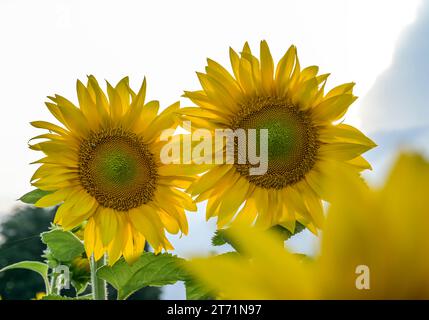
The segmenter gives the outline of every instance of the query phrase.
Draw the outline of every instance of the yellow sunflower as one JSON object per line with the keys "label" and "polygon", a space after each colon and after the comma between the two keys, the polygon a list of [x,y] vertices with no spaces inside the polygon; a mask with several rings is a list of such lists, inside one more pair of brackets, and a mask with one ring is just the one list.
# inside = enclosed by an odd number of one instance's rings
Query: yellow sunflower
{"label": "yellow sunflower", "polygon": [[[376,189],[369,189],[362,181],[342,167],[338,171],[338,175],[326,185],[335,201],[329,210],[322,240],[320,255],[312,259],[305,259],[301,256],[288,252],[274,234],[247,227],[237,226],[228,231],[228,235],[240,249],[241,256],[223,255],[215,257],[194,259],[186,265],[190,271],[210,289],[222,298],[235,299],[429,299],[429,239],[427,235],[429,227],[429,211],[427,201],[427,193],[429,189],[429,162],[420,155],[412,154],[402,154],[398,159],[383,187]],[[350,194],[354,196],[354,201],[350,201]]]}
{"label": "yellow sunflower", "polygon": [[184,209],[195,211],[196,207],[191,198],[179,189],[187,188],[192,180],[192,176],[171,170],[171,165],[164,165],[159,158],[159,152],[164,144],[159,138],[163,129],[175,129],[179,121],[175,114],[180,105],[176,102],[158,115],[159,101],[151,101],[145,104],[146,83],[145,79],[138,93],[130,89],[128,78],[124,78],[114,87],[107,82],[107,97],[93,76],[89,76],[87,86],[77,80],[78,107],[62,96],[47,97],[53,102],[46,102],[48,109],[63,126],[43,121],[37,121],[30,123],[35,127],[49,130],[49,132],[33,138],[44,140],[29,147],[34,150],[42,151],[46,156],[35,162],[41,164],[31,179],[33,185],[42,190],[52,191],[34,204],[40,207],[49,207],[60,203],[54,222],[68,231],[86,221],[84,235],[84,245],[89,258],[93,253],[96,260],[100,259],[104,253],[108,253],[109,263],[113,265],[122,255],[130,263],[143,252],[146,239],[156,252],[173,248],[165,235],[165,229],[172,234],[189,232]]}
{"label": "yellow sunflower", "polygon": [[346,163],[351,171],[359,172],[372,166],[360,155],[374,147],[375,143],[354,127],[338,122],[356,99],[352,92],[354,83],[347,83],[336,87],[325,94],[324,89],[329,74],[318,75],[318,66],[312,66],[301,69],[295,46],[291,46],[275,67],[266,40],[260,43],[260,59],[255,58],[246,42],[240,55],[230,48],[230,57],[233,74],[209,58],[205,73],[197,73],[203,90],[183,94],[199,107],[184,108],[180,110],[183,119],[191,122],[193,128],[224,129],[268,129],[268,171],[262,175],[249,175],[249,164],[225,164],[217,165],[193,183],[188,190],[199,202],[208,199],[207,218],[218,216],[218,226],[222,227],[232,221],[254,223],[262,227],[280,224],[293,231],[297,220],[314,232],[322,226],[324,218],[321,200],[327,198],[320,181],[330,175],[328,163]]}

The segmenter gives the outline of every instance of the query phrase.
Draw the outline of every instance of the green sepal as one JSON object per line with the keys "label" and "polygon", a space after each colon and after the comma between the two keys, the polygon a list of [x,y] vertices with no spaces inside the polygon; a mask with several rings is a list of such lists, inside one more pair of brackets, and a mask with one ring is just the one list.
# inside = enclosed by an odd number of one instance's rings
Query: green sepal
{"label": "green sepal", "polygon": [[25,194],[18,199],[19,200],[27,204],[35,204],[38,200],[47,195],[51,193],[52,193],[52,191],[48,191],[37,189],[35,189]]}

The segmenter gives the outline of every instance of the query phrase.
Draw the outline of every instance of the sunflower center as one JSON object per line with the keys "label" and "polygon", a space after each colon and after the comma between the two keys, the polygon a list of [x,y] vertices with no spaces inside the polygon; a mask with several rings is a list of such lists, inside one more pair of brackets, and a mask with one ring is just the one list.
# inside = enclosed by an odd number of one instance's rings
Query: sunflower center
{"label": "sunflower center", "polygon": [[[259,134],[261,129],[268,129],[268,171],[263,175],[249,175],[250,164],[235,164],[237,171],[248,179],[252,183],[260,187],[280,189],[296,183],[304,178],[307,173],[311,170],[315,163],[319,144],[317,137],[317,131],[311,120],[311,117],[308,111],[303,111],[291,104],[287,100],[271,97],[260,97],[248,101],[247,103],[243,104],[241,110],[232,123],[232,128],[257,129],[257,143],[260,143]],[[256,150],[260,150],[258,144]]]}
{"label": "sunflower center", "polygon": [[132,181],[133,181],[136,176],[137,165],[135,159],[129,154],[124,150],[114,150],[108,147],[107,150],[103,150],[98,156],[98,160],[94,163],[98,170],[100,176],[107,182],[113,184],[122,185],[126,185]]}
{"label": "sunflower center", "polygon": [[126,211],[148,202],[152,199],[156,187],[157,173],[157,168],[153,156],[149,151],[148,148],[137,135],[119,129],[110,129],[91,134],[88,139],[82,142],[79,153],[79,167],[80,181],[87,192],[96,198],[100,205],[122,211]]}

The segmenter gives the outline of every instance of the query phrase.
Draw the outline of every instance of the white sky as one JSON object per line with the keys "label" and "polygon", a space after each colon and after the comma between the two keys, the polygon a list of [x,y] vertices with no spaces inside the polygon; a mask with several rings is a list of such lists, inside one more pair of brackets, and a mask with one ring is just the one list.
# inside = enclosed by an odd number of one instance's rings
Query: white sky
{"label": "white sky", "polygon": [[[266,39],[277,61],[291,44],[296,44],[303,65],[318,64],[323,72],[331,72],[330,87],[345,82],[356,81],[356,94],[362,98],[369,91],[377,77],[389,66],[397,42],[403,29],[414,20],[421,0],[346,0],[230,1],[173,0],[153,1],[38,1],[2,0],[0,4],[0,71],[2,155],[0,169],[0,216],[16,204],[15,199],[30,189],[29,180],[34,168],[27,164],[40,156],[27,148],[27,140],[39,132],[29,126],[30,121],[52,119],[44,106],[45,96],[57,93],[76,101],[75,86],[76,77],[85,81],[86,74],[93,74],[99,78],[114,82],[129,74],[132,85],[138,86],[145,75],[148,79],[148,98],[160,100],[163,107],[177,100],[185,89],[192,90],[199,88],[195,72],[203,70],[207,56],[229,66],[228,46],[239,50],[247,39],[257,53],[260,39]],[[185,256],[208,247],[214,224],[204,224],[203,212],[190,217],[190,237],[172,240],[178,253]],[[359,126],[359,99],[346,120]]]}

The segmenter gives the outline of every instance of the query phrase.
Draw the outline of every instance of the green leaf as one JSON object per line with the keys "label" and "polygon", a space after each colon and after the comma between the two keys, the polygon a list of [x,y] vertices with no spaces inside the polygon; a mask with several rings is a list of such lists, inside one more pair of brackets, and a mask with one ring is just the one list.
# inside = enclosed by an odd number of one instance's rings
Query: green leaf
{"label": "green leaf", "polygon": [[86,264],[87,259],[85,258],[77,258],[72,262],[70,267],[71,279],[71,283],[74,287],[76,290],[77,295],[81,294],[84,292],[88,285],[90,281],[90,275],[91,277],[90,271],[89,264]]}
{"label": "green leaf", "polygon": [[7,266],[0,270],[0,272],[3,272],[8,270],[17,269],[25,269],[33,271],[37,273],[42,276],[43,280],[44,280],[46,292],[49,292],[48,267],[48,265],[41,262],[35,261],[22,261],[17,263]]}
{"label": "green leaf", "polygon": [[84,251],[84,246],[82,242],[72,233],[68,231],[64,231],[59,229],[55,229],[50,231],[42,233],[41,236],[42,240],[48,247],[50,251],[54,258],[62,262],[70,262],[75,258],[81,255]]}
{"label": "green leaf", "polygon": [[294,233],[291,232],[283,226],[277,225],[274,226],[270,229],[278,233],[284,240],[285,241],[292,237],[293,236],[301,232],[305,229],[305,226],[297,221],[295,227]]}
{"label": "green leaf", "polygon": [[36,189],[27,193],[20,198],[17,200],[19,200],[27,204],[33,204],[46,195],[52,193],[52,191],[46,191],[38,189]]}
{"label": "green leaf", "polygon": [[224,230],[216,230],[214,236],[213,236],[211,241],[213,246],[221,246],[228,243],[228,240],[226,239]]}
{"label": "green leaf", "polygon": [[[219,229],[221,230],[217,230],[212,238],[212,245],[215,246],[221,246],[227,244],[228,244],[234,248],[238,253],[240,251],[239,250],[231,239],[229,239],[227,235],[228,229]],[[270,230],[277,232],[284,241],[288,240],[288,239],[304,230],[305,228],[306,227],[297,221],[295,227],[294,233],[292,233],[287,229],[284,227],[280,225],[276,225],[270,228]]]}
{"label": "green leaf", "polygon": [[204,285],[197,281],[193,279],[189,279],[185,281],[186,293],[186,299],[189,300],[213,300],[214,295],[210,293],[212,292],[211,291],[207,289]]}
{"label": "green leaf", "polygon": [[92,295],[86,295],[78,297],[69,297],[57,295],[51,294],[52,295],[47,295],[42,298],[41,300],[92,300]]}
{"label": "green leaf", "polygon": [[77,295],[81,294],[85,291],[88,286],[89,282],[90,279],[86,279],[83,281],[77,281],[73,279],[72,278],[71,283],[75,289]]}
{"label": "green leaf", "polygon": [[140,258],[130,266],[123,258],[112,266],[102,266],[97,272],[98,277],[110,283],[118,292],[118,299],[125,299],[138,290],[147,286],[162,286],[176,283],[178,281],[184,281],[186,278],[186,274],[182,267],[185,260],[172,255],[164,253],[156,255],[150,252],[144,252]]}
{"label": "green leaf", "polygon": [[53,269],[62,263],[60,262],[62,261],[57,260],[54,256],[49,248],[46,248],[43,252],[42,256],[41,257],[45,259],[45,263],[47,263],[49,267],[49,268]]}
{"label": "green leaf", "polygon": [[217,230],[212,238],[212,245],[215,246],[221,246],[227,244],[228,244],[232,247],[237,251],[239,251],[238,250],[237,246],[236,248],[234,242],[227,237],[227,235],[228,229],[224,229],[220,230]]}

